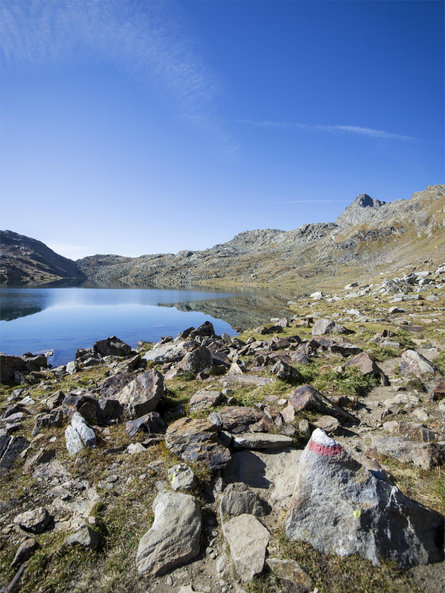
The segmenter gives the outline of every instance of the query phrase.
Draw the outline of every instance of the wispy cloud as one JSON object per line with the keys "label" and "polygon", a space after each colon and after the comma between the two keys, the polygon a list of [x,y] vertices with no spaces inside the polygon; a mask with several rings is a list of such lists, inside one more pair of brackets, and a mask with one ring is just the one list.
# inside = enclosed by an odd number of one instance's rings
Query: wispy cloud
{"label": "wispy cloud", "polygon": [[6,62],[26,63],[30,62],[57,61],[74,55],[111,63],[136,77],[139,81],[168,95],[174,100],[179,113],[204,132],[217,135],[219,142],[223,140],[230,145],[231,141],[217,116],[216,100],[219,93],[219,84],[216,77],[195,49],[194,40],[183,26],[180,5],[171,0],[4,0],[0,5],[0,49]]}
{"label": "wispy cloud", "polygon": [[358,136],[362,136],[371,138],[399,140],[404,141],[412,141],[416,138],[409,136],[383,130],[359,126],[347,125],[331,125],[315,124],[313,125],[289,121],[257,120],[241,119],[237,122],[261,128],[275,129],[298,129],[312,131],[317,131],[338,134],[350,134]]}

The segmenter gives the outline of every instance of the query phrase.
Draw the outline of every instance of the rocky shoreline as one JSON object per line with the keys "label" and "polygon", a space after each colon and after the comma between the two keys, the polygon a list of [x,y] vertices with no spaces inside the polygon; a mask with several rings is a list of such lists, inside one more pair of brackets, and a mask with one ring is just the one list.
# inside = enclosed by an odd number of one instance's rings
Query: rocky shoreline
{"label": "rocky shoreline", "polygon": [[27,354],[22,357],[0,355],[0,592],[121,591],[164,593],[291,592],[343,593],[348,591],[437,593],[445,590],[444,533],[445,493],[445,341],[444,312],[445,264],[433,270],[421,270],[372,284],[350,284],[334,294],[317,293],[288,303],[289,314],[234,337],[216,335],[210,321],[153,344],[141,341],[135,350],[114,336],[77,351],[75,360],[55,368],[47,368],[46,356]]}

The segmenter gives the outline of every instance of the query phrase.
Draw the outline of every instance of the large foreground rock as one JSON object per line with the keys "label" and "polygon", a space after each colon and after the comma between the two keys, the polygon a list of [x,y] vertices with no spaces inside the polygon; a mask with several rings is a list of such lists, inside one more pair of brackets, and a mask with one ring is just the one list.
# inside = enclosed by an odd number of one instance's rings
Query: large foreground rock
{"label": "large foreground rock", "polygon": [[131,354],[132,350],[130,346],[115,336],[114,336],[95,342],[93,346],[93,352],[102,356],[125,356]]}
{"label": "large foreground rock", "polygon": [[369,471],[348,455],[338,442],[330,438],[321,429],[316,429],[306,447],[300,461],[296,485],[290,508],[285,520],[286,536],[291,539],[307,541],[316,549],[325,553],[335,553],[341,556],[357,554],[379,566],[381,559],[391,559],[403,568],[415,565],[443,561],[443,534],[444,520],[440,514],[427,508],[408,498],[389,480],[384,472]]}
{"label": "large foreground rock", "polygon": [[232,559],[234,563],[236,572],[239,578],[244,581],[248,581],[252,579],[254,575],[262,572],[264,565],[266,549],[270,538],[269,532],[253,515],[247,514],[242,514],[231,519],[223,525],[223,529],[224,535],[229,545]]}
{"label": "large foreground rock", "polygon": [[153,504],[153,509],[155,516],[154,523],[141,539],[139,543],[136,559],[138,573],[142,576],[155,576],[164,574],[171,569],[196,557],[199,552],[199,544],[201,529],[201,516],[198,502],[193,496],[169,491],[164,491],[157,496]]}
{"label": "large foreground rock", "polygon": [[150,369],[145,372],[138,375],[113,396],[125,408],[127,415],[131,418],[137,418],[155,410],[164,392],[164,387],[163,376],[155,369]]}

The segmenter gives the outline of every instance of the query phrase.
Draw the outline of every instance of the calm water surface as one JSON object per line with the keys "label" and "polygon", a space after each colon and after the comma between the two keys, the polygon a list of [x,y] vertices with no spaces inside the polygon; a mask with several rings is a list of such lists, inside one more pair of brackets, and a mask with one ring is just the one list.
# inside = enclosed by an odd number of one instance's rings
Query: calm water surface
{"label": "calm water surface", "polygon": [[[224,332],[233,336],[236,332],[228,322],[199,311],[200,302],[218,303],[220,298],[226,301],[232,298],[231,293],[187,290],[140,289],[75,288],[0,289],[0,352],[19,355],[30,351],[34,353],[54,350],[54,357],[48,360],[54,365],[62,364],[73,359],[78,347],[91,347],[96,340],[115,335],[134,347],[139,340],[156,341],[167,335],[176,336],[179,331],[191,326],[198,326],[208,319],[213,323],[218,334]],[[191,303],[194,307],[189,307],[186,303]],[[210,309],[217,312],[219,308]],[[182,310],[172,305],[178,305]]]}

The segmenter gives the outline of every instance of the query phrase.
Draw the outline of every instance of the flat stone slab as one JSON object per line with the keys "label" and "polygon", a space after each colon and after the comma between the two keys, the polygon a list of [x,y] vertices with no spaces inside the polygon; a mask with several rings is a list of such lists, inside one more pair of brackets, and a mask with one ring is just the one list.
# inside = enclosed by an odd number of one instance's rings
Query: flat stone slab
{"label": "flat stone slab", "polygon": [[231,556],[234,563],[236,572],[239,578],[243,581],[249,581],[257,574],[261,573],[264,566],[266,550],[270,537],[270,533],[253,515],[247,514],[243,514],[231,519],[223,525],[224,536],[229,544]]}
{"label": "flat stone slab", "polygon": [[294,491],[297,469],[302,450],[288,448],[277,452],[255,451],[247,450],[234,453],[232,459],[225,472],[225,476],[228,483],[243,482],[250,487],[265,490],[260,494],[274,505],[281,508],[287,505]]}

